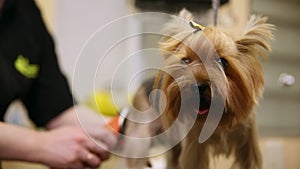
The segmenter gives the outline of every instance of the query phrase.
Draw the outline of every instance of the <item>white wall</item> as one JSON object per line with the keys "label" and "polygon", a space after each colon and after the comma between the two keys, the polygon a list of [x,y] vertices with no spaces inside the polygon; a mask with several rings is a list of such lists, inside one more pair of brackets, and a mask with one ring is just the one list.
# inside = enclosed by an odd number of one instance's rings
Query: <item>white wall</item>
{"label": "white wall", "polygon": [[[94,33],[100,28],[112,21],[128,14],[128,8],[125,0],[91,0],[87,1],[79,0],[56,0],[56,6],[55,29],[54,33],[57,49],[62,70],[65,72],[71,84],[72,84],[73,75],[73,71],[75,68],[76,59],[84,45],[89,38]],[[85,65],[85,69],[81,68],[79,74],[77,71],[76,75],[80,81],[76,81],[74,94],[79,100],[83,100],[92,92],[92,88],[89,86],[91,77],[95,71],[93,69],[95,65],[99,60],[99,55],[88,55],[89,58],[80,63]],[[124,54],[125,48],[124,49],[120,49],[116,55],[120,55]],[[108,41],[111,39],[111,35],[104,35],[103,38]],[[100,78],[106,79],[112,76],[108,73]],[[119,31],[126,31],[126,27],[121,29]],[[102,44],[98,44],[100,49]],[[106,83],[104,79],[102,83]]]}

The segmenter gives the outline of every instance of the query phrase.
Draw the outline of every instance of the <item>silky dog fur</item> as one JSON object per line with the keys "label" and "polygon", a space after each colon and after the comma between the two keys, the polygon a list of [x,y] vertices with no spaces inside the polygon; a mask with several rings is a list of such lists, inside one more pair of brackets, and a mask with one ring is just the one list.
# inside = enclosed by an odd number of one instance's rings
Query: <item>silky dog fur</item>
{"label": "silky dog fur", "polygon": [[[161,117],[153,123],[157,127],[149,127],[152,125],[146,125],[147,131],[144,137],[154,135],[157,131],[161,130],[165,131],[171,127],[177,119],[188,117],[192,114],[196,115],[196,119],[185,137],[175,146],[167,152],[167,169],[208,169],[210,165],[211,159],[223,155],[226,157],[232,156],[234,160],[231,168],[246,169],[262,169],[263,163],[258,141],[258,133],[256,123],[256,117],[254,108],[262,94],[264,86],[264,79],[260,60],[266,56],[267,52],[271,50],[269,42],[273,37],[272,33],[274,26],[265,22],[268,18],[255,15],[253,14],[241,34],[234,34],[226,32],[220,28],[213,26],[208,26],[201,30],[190,26],[188,22],[194,19],[191,13],[186,10],[182,10],[178,16],[180,19],[175,19],[166,24],[163,31],[165,35],[160,42],[160,47],[164,61],[163,66],[156,76],[153,89],[157,89],[162,90],[166,97],[165,107],[161,113]],[[211,101],[215,96],[224,101],[224,111],[216,129],[212,135],[204,143],[199,143],[199,135],[207,119],[211,106]],[[128,159],[129,168],[142,168],[142,164],[146,164],[146,159]],[[192,107],[179,114],[181,106],[190,102],[198,96],[199,100],[199,107]],[[131,127],[131,129],[127,129],[126,133],[131,133],[139,127]],[[176,131],[168,135],[172,141],[172,135],[176,135]],[[181,96],[182,92],[188,96],[183,99]],[[144,96],[136,95],[136,100]],[[141,103],[136,103],[133,105],[138,107]],[[150,147],[150,143],[146,146]]]}

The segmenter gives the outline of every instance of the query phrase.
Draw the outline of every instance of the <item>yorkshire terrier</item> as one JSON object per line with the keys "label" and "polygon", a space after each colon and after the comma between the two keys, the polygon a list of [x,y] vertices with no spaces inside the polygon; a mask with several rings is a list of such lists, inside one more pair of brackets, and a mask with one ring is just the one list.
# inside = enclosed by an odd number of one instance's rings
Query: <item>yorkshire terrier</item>
{"label": "yorkshire terrier", "polygon": [[[134,106],[145,106],[136,109],[145,110],[151,107],[150,102],[154,105],[155,109],[161,116],[154,121],[151,125],[147,124],[139,125],[128,122],[129,128],[125,131],[126,135],[133,136],[139,135],[143,137],[152,136],[156,134],[166,133],[166,141],[176,145],[167,151],[167,169],[208,169],[212,158],[222,155],[234,157],[232,168],[245,169],[262,169],[263,163],[258,141],[258,133],[254,108],[262,94],[264,86],[264,79],[260,59],[271,50],[269,42],[272,38],[273,25],[266,23],[268,18],[252,15],[242,34],[230,34],[215,26],[204,27],[194,22],[192,14],[183,9],[179,15],[179,19],[172,20],[164,28],[164,36],[160,43],[160,49],[164,58],[162,69],[157,74],[153,84],[153,88],[162,91],[153,96],[149,102],[146,90],[136,95]],[[143,168],[147,161],[145,158],[139,159],[130,158],[128,163],[129,168]],[[129,151],[134,153],[134,145],[128,142],[127,146],[131,147]],[[149,141],[144,149],[139,145],[141,152],[150,147]],[[144,128],[142,132],[137,128]],[[145,102],[141,101],[146,98]]]}

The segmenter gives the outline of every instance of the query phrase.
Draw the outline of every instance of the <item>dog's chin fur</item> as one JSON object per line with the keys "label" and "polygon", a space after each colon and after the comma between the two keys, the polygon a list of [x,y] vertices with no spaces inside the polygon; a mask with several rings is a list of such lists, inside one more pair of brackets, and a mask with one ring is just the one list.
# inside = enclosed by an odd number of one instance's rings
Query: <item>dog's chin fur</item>
{"label": "dog's chin fur", "polygon": [[[178,118],[183,118],[192,114],[197,114],[196,120],[191,129],[181,143],[168,152],[168,168],[189,169],[209,169],[209,155],[217,156],[223,154],[226,156],[233,155],[235,160],[231,168],[252,169],[262,169],[262,159],[258,143],[257,129],[253,109],[262,95],[264,83],[262,69],[260,63],[260,57],[264,58],[266,52],[270,50],[269,40],[272,39],[272,32],[274,26],[266,23],[267,18],[253,15],[246,26],[244,32],[239,35],[234,35],[224,32],[220,28],[208,25],[205,29],[196,31],[189,25],[189,21],[193,20],[192,14],[185,10],[182,10],[179,15],[179,19],[175,19],[168,23],[163,31],[166,36],[162,38],[160,45],[160,49],[165,60],[161,71],[157,74],[153,88],[160,89],[166,94],[166,107],[162,112],[161,121],[163,130],[167,130],[174,122]],[[205,142],[201,144],[197,141],[203,126],[206,121],[212,98],[223,100],[225,105],[223,114],[218,126],[212,136]],[[187,105],[197,99],[196,103],[201,105],[194,108],[192,103],[190,109],[183,110],[183,113],[179,114],[182,104]],[[199,90],[196,93],[192,86],[196,83]],[[187,96],[182,98],[182,93]],[[200,110],[195,112],[195,108]],[[203,111],[203,115],[198,113]],[[220,58],[223,60],[220,64]],[[202,84],[208,85],[203,87]]]}

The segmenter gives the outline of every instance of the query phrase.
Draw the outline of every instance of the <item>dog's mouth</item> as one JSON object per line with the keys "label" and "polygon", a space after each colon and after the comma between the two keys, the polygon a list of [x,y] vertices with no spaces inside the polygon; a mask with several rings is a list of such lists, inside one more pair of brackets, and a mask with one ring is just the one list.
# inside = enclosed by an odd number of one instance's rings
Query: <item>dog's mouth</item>
{"label": "dog's mouth", "polygon": [[208,83],[201,83],[199,82],[195,84],[192,84],[192,88],[194,92],[195,90],[199,95],[197,96],[200,96],[199,105],[193,110],[199,115],[204,115],[208,113],[210,108],[211,102],[211,90]]}
{"label": "dog's mouth", "polygon": [[207,109],[195,109],[195,112],[200,115],[203,115],[209,112],[209,111],[208,107]]}
{"label": "dog's mouth", "polygon": [[206,99],[201,97],[200,100],[199,107],[194,109],[195,112],[200,115],[204,115],[208,113],[210,108],[210,100]]}

